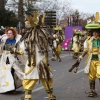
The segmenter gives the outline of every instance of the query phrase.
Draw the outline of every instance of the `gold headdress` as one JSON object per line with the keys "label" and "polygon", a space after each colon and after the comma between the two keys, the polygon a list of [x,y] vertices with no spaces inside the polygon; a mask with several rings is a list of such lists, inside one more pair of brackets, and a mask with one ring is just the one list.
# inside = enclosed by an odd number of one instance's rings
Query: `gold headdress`
{"label": "gold headdress", "polygon": [[80,34],[82,32],[77,28],[73,28],[74,35],[75,34]]}
{"label": "gold headdress", "polygon": [[62,28],[57,25],[56,26],[55,28],[54,26],[54,30],[62,30]]}
{"label": "gold headdress", "polygon": [[26,17],[32,28],[33,27],[34,27],[42,25],[43,22],[45,17],[45,13],[44,15],[40,15],[38,19],[37,12],[35,12],[37,11],[33,12],[33,17],[29,15],[26,15]]}
{"label": "gold headdress", "polygon": [[87,20],[87,25],[84,27],[87,29],[100,29],[100,23],[99,14],[100,13],[96,12],[96,16]]}

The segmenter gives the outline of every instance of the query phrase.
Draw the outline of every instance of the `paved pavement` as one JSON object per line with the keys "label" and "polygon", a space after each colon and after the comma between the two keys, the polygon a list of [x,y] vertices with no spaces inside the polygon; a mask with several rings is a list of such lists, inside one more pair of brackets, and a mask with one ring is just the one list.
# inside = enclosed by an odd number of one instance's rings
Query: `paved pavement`
{"label": "paved pavement", "polygon": [[[53,71],[54,79],[53,85],[54,89],[54,92],[57,98],[57,100],[100,100],[100,86],[98,78],[96,81],[96,90],[98,94],[98,97],[96,98],[91,98],[87,96],[88,95],[84,93],[89,91],[89,82],[87,77],[84,73],[83,71],[84,67],[85,58],[81,61],[79,69],[77,73],[76,74],[73,72],[69,73],[68,70],[75,61],[75,59],[74,59],[70,56],[68,51],[63,51],[61,55],[62,61],[63,62],[52,61],[50,60],[51,67]],[[44,89],[44,88],[41,83],[39,85],[38,81],[35,87],[32,92],[32,95],[33,99],[31,100],[48,100],[47,95]],[[0,100],[20,100],[21,97],[25,95],[24,94],[22,90],[22,88],[21,88],[17,90],[18,92],[18,93],[14,95],[15,94],[0,94]],[[51,54],[50,52],[50,56],[51,58]]]}

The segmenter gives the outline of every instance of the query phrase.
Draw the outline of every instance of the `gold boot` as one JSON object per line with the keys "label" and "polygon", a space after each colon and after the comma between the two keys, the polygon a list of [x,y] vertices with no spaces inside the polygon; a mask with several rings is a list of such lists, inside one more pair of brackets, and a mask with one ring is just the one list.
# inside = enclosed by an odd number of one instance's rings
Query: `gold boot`
{"label": "gold boot", "polygon": [[32,100],[31,92],[27,91],[25,91],[25,98],[22,97],[21,100]]}
{"label": "gold boot", "polygon": [[52,56],[51,60],[54,61],[56,61],[55,57]]}
{"label": "gold boot", "polygon": [[97,97],[97,94],[95,90],[95,81],[90,80],[89,83],[90,81],[90,87],[91,91],[89,93],[89,97]]}
{"label": "gold boot", "polygon": [[56,96],[52,93],[48,93],[48,96],[49,100],[56,100]]}
{"label": "gold boot", "polygon": [[54,61],[56,61],[55,57],[55,53],[53,52],[52,51],[52,56],[51,60]]}

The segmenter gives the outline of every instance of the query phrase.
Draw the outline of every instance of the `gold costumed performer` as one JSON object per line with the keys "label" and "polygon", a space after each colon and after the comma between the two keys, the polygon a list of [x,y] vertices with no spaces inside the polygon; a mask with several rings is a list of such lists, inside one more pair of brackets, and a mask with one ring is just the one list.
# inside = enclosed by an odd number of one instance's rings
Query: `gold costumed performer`
{"label": "gold costumed performer", "polygon": [[79,53],[80,48],[79,47],[79,35],[80,31],[78,29],[74,29],[74,34],[72,40],[72,46],[73,54],[73,58],[77,58]]}
{"label": "gold costumed performer", "polygon": [[[60,57],[61,51],[61,44],[63,41],[63,37],[62,28],[57,25],[54,29],[54,31],[53,38],[54,38],[53,42],[54,46],[56,49],[56,51]],[[55,58],[55,54],[56,53],[52,52],[52,56],[51,60],[53,61],[57,60]]]}
{"label": "gold costumed performer", "polygon": [[[48,46],[49,44],[53,51],[56,51],[53,45],[49,36],[46,32],[42,27],[43,16],[41,14],[38,19],[37,17],[37,12],[32,13],[34,14],[34,17],[26,15],[28,16],[26,16],[28,20],[28,21],[25,22],[26,32],[25,36],[22,38],[21,39],[17,45],[18,45],[20,49],[18,49],[18,48],[13,51],[18,52],[20,50],[21,50],[25,53],[24,54],[28,55],[27,58],[26,64],[25,67],[25,73],[23,83],[23,88],[25,92],[25,97],[20,100],[32,100],[32,95],[31,93],[33,89],[36,84],[36,83],[39,79],[42,83],[48,95],[49,100],[56,100],[56,98],[54,94],[53,93],[53,89],[52,84],[53,80],[52,76],[52,71],[49,64],[48,57]],[[59,56],[57,56],[59,62],[61,60]],[[57,54],[56,52],[55,54]]]}
{"label": "gold costumed performer", "polygon": [[80,30],[79,39],[79,44],[80,52],[83,52],[84,45],[83,47],[84,43],[84,42],[86,39],[85,34],[86,36],[86,32],[82,30],[81,32]]}
{"label": "gold costumed performer", "polygon": [[87,93],[89,97],[96,97],[97,95],[96,91],[95,90],[95,81],[97,77],[100,81],[100,36],[99,38],[100,32],[100,24],[97,22],[93,22],[95,21],[88,23],[85,28],[88,29],[92,30],[91,31],[91,34],[93,34],[93,36],[89,38],[86,39],[84,43],[84,50],[81,56],[80,55],[76,63],[73,65],[71,70],[70,71],[69,69],[70,73],[75,66],[77,67],[84,56],[87,54],[87,56],[85,66],[84,72],[86,73],[89,79],[90,86],[90,90],[92,90],[88,93]]}

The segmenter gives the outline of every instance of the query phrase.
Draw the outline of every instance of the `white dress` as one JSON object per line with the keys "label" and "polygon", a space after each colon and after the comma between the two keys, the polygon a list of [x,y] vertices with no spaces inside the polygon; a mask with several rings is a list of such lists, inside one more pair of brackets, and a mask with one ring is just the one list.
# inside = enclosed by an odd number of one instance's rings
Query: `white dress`
{"label": "white dress", "polygon": [[[11,69],[13,68],[14,69],[17,76],[21,79],[23,79],[24,74],[23,73],[19,67],[17,60],[14,55],[15,54],[12,54],[8,53],[8,54],[4,51],[3,50],[2,55],[0,61],[0,93],[6,93],[4,92],[10,91],[15,89],[15,83],[13,77],[11,73]],[[18,42],[21,37],[19,36],[21,35],[17,35],[16,38],[16,42]],[[10,64],[6,64],[6,60],[8,56]],[[7,38],[3,40],[2,38],[2,41],[5,42]]]}

